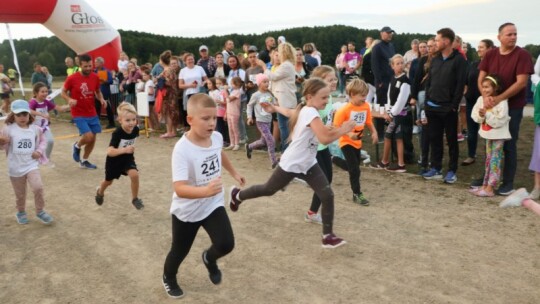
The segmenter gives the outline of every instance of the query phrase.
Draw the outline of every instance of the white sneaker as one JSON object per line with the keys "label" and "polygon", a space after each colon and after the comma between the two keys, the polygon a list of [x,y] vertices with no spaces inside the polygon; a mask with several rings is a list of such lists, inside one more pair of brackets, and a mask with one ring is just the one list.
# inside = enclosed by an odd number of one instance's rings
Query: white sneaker
{"label": "white sneaker", "polygon": [[304,221],[310,223],[314,223],[322,225],[322,219],[319,213],[311,214],[310,216],[310,214],[306,212],[306,213],[304,216]]}
{"label": "white sneaker", "polygon": [[540,189],[536,188],[534,188],[529,195],[528,199],[529,198],[533,200],[538,200],[540,197]]}
{"label": "white sneaker", "polygon": [[500,207],[502,208],[513,207],[518,207],[522,205],[522,201],[527,198],[528,198],[529,194],[526,190],[525,188],[520,188],[511,194],[500,203]]}

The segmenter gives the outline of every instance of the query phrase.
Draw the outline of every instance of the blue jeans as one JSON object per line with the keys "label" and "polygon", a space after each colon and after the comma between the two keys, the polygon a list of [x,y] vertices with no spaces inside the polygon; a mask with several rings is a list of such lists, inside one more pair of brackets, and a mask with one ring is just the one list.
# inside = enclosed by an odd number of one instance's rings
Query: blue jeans
{"label": "blue jeans", "polygon": [[280,138],[281,152],[283,153],[287,147],[288,145],[287,140],[288,142],[289,132],[289,128],[288,126],[289,118],[279,113],[277,113],[278,125],[280,132]]}
{"label": "blue jeans", "polygon": [[523,117],[523,108],[516,109],[509,109],[509,115],[511,119],[509,123],[509,129],[512,139],[505,141],[503,149],[504,155],[504,165],[502,177],[502,185],[513,188],[513,184],[515,175],[517,168],[517,142],[519,134],[519,129],[521,121]]}

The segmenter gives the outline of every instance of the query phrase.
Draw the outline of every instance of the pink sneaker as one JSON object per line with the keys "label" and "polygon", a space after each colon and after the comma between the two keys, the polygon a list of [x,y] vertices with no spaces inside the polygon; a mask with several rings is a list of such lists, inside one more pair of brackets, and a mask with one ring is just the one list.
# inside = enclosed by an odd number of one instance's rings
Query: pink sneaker
{"label": "pink sneaker", "polygon": [[322,247],[325,248],[336,248],[342,245],[346,244],[346,241],[341,238],[337,237],[334,233],[331,233],[323,237],[322,242]]}

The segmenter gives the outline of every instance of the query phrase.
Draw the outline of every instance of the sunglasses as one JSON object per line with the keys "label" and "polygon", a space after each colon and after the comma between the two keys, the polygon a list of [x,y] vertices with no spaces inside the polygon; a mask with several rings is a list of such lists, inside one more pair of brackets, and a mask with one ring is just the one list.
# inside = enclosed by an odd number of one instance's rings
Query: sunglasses
{"label": "sunglasses", "polygon": [[14,115],[17,117],[21,117],[26,116],[30,113],[26,112],[21,112]]}

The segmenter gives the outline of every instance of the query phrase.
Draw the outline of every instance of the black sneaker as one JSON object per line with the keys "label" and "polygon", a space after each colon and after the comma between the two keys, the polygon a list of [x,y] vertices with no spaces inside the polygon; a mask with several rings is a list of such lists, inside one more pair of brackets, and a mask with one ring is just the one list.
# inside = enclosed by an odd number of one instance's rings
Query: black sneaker
{"label": "black sneaker", "polygon": [[252,151],[253,151],[249,146],[249,144],[246,144],[245,147],[246,151],[246,155],[248,159],[251,159],[252,155]]}
{"label": "black sneaker", "polygon": [[178,284],[176,280],[176,278],[172,279],[168,279],[165,275],[163,275],[162,282],[167,294],[170,296],[168,297],[177,298],[181,298],[185,295],[183,291]]}
{"label": "black sneaker", "polygon": [[385,168],[386,171],[401,173],[402,173],[406,172],[406,168],[405,165],[401,166],[397,164],[392,164]]}
{"label": "black sneaker", "polygon": [[515,191],[511,185],[502,184],[496,191],[496,194],[502,196],[507,196],[511,194]]}
{"label": "black sneaker", "polygon": [[207,269],[209,273],[209,277],[211,282],[215,285],[217,285],[221,283],[222,275],[217,265],[217,262],[212,262],[214,263],[209,262],[206,257],[207,255],[207,250],[205,250],[202,254],[202,258],[203,262]]}
{"label": "black sneaker", "polygon": [[470,188],[477,188],[483,186],[483,178],[478,178],[480,179],[473,179],[470,184]]}
{"label": "black sneaker", "polygon": [[97,186],[96,190],[95,201],[97,204],[97,205],[101,206],[103,204],[104,200],[104,195],[99,194],[100,186]]}
{"label": "black sneaker", "polygon": [[136,198],[132,200],[132,203],[134,207],[138,210],[140,210],[144,208],[144,205],[142,200],[138,198]]}
{"label": "black sneaker", "polygon": [[229,206],[231,210],[231,211],[235,212],[238,211],[239,205],[242,203],[236,197],[240,190],[240,189],[234,186],[233,185],[230,189],[230,199]]}
{"label": "black sneaker", "polygon": [[381,161],[379,161],[375,166],[376,169],[387,169],[385,168],[389,167],[389,163],[386,163],[386,164]]}

